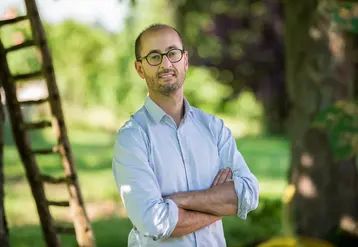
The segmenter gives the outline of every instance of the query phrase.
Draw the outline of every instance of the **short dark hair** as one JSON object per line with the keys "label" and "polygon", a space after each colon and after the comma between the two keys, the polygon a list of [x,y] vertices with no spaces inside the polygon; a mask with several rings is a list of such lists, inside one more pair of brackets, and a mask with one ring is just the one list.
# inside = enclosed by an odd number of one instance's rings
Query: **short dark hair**
{"label": "short dark hair", "polygon": [[180,39],[184,49],[183,39],[178,30],[171,26],[170,25],[157,23],[158,24],[153,24],[143,30],[138,36],[135,41],[135,56],[137,60],[142,56],[140,56],[141,44],[141,39],[144,33],[148,32],[153,31],[159,30],[167,28],[174,30],[178,35]]}

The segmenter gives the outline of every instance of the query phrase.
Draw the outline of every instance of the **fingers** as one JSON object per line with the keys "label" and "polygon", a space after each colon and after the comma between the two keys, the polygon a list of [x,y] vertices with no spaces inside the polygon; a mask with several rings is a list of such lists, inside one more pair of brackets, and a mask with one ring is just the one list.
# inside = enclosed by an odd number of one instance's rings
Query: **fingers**
{"label": "fingers", "polygon": [[229,168],[228,167],[229,171],[225,180],[225,181],[229,181],[227,180],[232,179],[232,170]]}
{"label": "fingers", "polygon": [[212,185],[212,187],[217,185],[220,184],[221,184],[227,181],[227,180],[232,178],[232,172],[230,168],[223,168],[225,169],[221,169],[216,176]]}
{"label": "fingers", "polygon": [[218,181],[218,184],[220,184],[224,183],[229,175],[229,174],[231,170],[230,168],[225,168],[222,173]]}
{"label": "fingers", "polygon": [[223,171],[223,169],[221,169],[216,176],[212,185],[212,187],[217,185],[218,182],[220,177],[221,177],[221,175]]}

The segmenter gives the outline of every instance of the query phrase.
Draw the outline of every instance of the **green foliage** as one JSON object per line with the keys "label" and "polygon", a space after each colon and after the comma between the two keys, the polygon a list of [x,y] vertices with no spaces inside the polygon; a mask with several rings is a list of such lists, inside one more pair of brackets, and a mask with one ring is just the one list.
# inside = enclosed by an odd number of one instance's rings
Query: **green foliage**
{"label": "green foliage", "polygon": [[118,77],[120,76],[116,73],[117,61],[117,54],[114,40],[111,34],[102,29],[90,27],[71,21],[67,21],[58,25],[47,27],[48,38],[51,45],[54,62],[60,88],[64,99],[80,105],[87,106],[103,103],[103,101],[110,99],[115,99],[115,94],[119,82]]}
{"label": "green foliage", "polygon": [[[68,104],[88,109],[99,106],[110,110],[119,117],[127,116],[133,113],[142,106],[147,92],[146,82],[139,77],[134,68],[134,41],[139,33],[150,24],[158,22],[167,23],[175,26],[173,18],[167,13],[174,11],[174,7],[170,5],[164,0],[153,1],[144,1],[132,7],[125,22],[124,28],[118,33],[112,33],[98,26],[92,26],[69,20],[55,24],[44,23],[48,41],[52,54],[56,76],[62,99]],[[228,86],[220,84],[206,69],[190,66],[185,83],[185,92],[188,99],[193,105],[209,112],[214,112],[222,110],[218,107],[222,98],[227,97],[231,90]],[[26,73],[40,69],[39,57],[35,49],[32,48],[9,54],[8,59],[12,73]],[[11,28],[4,29],[1,36],[7,47],[14,44],[14,37],[20,33],[23,37],[31,38],[31,33],[28,25],[22,24]],[[205,57],[219,51],[218,43],[209,39],[200,46]],[[206,25],[211,21],[204,16],[192,16]],[[198,33],[193,38],[197,41]],[[230,109],[231,114],[234,109]]]}
{"label": "green foliage", "polygon": [[335,160],[338,161],[350,158],[358,153],[358,107],[357,103],[350,102],[344,101],[339,101],[321,112],[315,120],[313,126],[323,129],[327,132],[329,136],[329,140],[334,153]]}
{"label": "green foliage", "polygon": [[224,110],[227,114],[239,116],[243,117],[246,119],[255,119],[262,120],[263,110],[263,106],[259,103],[255,97],[255,95],[249,91],[244,90],[240,94],[240,95],[237,99],[227,103],[224,109]]}
{"label": "green foliage", "polygon": [[342,28],[342,29],[358,34],[358,3],[353,3],[353,0],[351,3],[347,3],[341,4],[341,6],[333,11],[333,18],[334,22]]}
{"label": "green foliage", "polygon": [[207,69],[191,67],[187,73],[187,77],[185,81],[185,95],[189,100],[192,105],[200,108],[205,111],[213,112],[216,107],[220,104],[220,100],[224,97],[228,95],[230,89],[226,86],[218,83]]}
{"label": "green foliage", "polygon": [[[39,55],[38,51],[34,47],[30,47],[21,50],[12,52],[7,55],[7,59],[9,64],[9,68],[12,74],[28,73],[40,70]],[[31,34],[30,27],[28,23],[21,22],[17,24],[5,26],[0,29],[1,40],[5,48],[11,47],[22,42],[26,40],[31,40]]]}

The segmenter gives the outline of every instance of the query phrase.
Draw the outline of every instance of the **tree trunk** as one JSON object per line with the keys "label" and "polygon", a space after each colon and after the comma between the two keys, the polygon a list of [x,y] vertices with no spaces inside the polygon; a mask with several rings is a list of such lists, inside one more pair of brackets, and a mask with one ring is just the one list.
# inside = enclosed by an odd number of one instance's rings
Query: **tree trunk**
{"label": "tree trunk", "polygon": [[319,112],[338,100],[349,100],[353,98],[354,86],[354,68],[350,51],[352,43],[351,37],[332,29],[331,16],[323,11],[324,7],[334,2],[327,0],[297,0],[285,2],[285,29],[287,92],[292,107],[290,113],[288,126],[292,143],[291,147],[292,157],[288,181],[296,186],[296,192],[292,206],[293,214],[295,219],[296,233],[303,235],[320,238],[328,238],[339,229],[348,231],[347,222],[357,222],[358,213],[357,184],[358,179],[356,166],[353,158],[337,164],[333,163],[333,154],[329,145],[327,134],[315,129],[311,128],[310,124]]}
{"label": "tree trunk", "polygon": [[8,234],[8,230],[7,223],[5,215],[4,198],[4,183],[3,164],[3,152],[4,134],[3,130],[4,126],[4,115],[3,106],[1,102],[1,91],[0,93],[0,246],[3,247],[8,247],[9,245]]}

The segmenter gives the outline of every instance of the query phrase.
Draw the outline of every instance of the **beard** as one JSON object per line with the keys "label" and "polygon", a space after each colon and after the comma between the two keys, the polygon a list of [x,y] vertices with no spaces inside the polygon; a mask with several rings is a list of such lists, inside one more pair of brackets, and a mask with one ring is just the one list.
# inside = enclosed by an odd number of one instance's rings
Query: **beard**
{"label": "beard", "polygon": [[162,83],[161,84],[159,74],[164,72],[163,71],[152,77],[148,76],[145,73],[145,79],[150,90],[152,90],[152,91],[166,96],[170,96],[171,95],[178,90],[183,86],[186,75],[186,73],[180,74],[176,71],[172,70],[166,70],[165,72],[174,72],[176,78],[174,78],[170,81]]}

